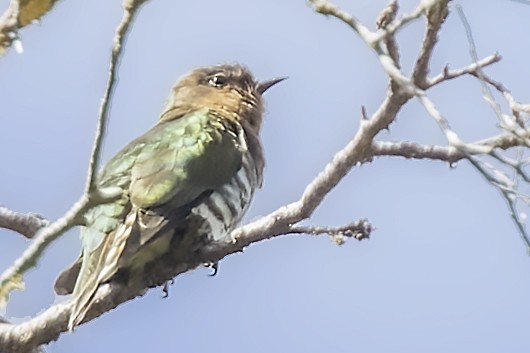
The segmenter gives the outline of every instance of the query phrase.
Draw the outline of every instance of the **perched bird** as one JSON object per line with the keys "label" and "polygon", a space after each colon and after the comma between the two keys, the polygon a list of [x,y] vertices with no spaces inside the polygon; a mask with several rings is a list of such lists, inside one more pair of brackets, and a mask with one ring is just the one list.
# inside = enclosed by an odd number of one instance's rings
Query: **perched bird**
{"label": "perched bird", "polygon": [[81,323],[92,304],[98,287],[117,278],[128,280],[140,275],[146,266],[169,254],[185,262],[187,257],[191,257],[205,239],[219,239],[228,235],[236,226],[247,209],[254,193],[261,185],[264,162],[259,135],[263,112],[262,93],[285,78],[279,78],[257,83],[250,72],[240,65],[222,65],[195,69],[179,80],[172,90],[164,110],[153,128],[130,143],[108,162],[98,176],[97,183],[100,188],[119,187],[124,191],[120,200],[94,207],[85,216],[85,226],[81,229],[82,253],[78,261],[60,275],[55,284],[57,294],[68,294],[73,291],[74,303],[69,322],[70,330]]}

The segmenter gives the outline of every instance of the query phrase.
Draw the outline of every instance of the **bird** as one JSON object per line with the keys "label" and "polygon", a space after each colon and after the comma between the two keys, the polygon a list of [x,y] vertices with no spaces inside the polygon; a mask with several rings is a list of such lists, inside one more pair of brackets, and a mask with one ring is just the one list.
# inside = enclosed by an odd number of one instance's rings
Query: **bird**
{"label": "bird", "polygon": [[156,124],[148,131],[131,142],[106,163],[95,180],[98,188],[119,188],[121,195],[117,200],[96,206],[85,213],[80,235],[82,247],[80,258],[57,278],[54,288],[58,295],[73,294],[73,304],[68,323],[70,331],[82,323],[95,300],[95,294],[101,285],[116,280],[129,281],[142,275],[142,271],[165,256],[184,262],[190,259],[205,241],[224,239],[238,225],[247,209],[255,192],[262,185],[264,162],[260,133],[264,111],[263,93],[287,77],[283,77],[257,82],[248,68],[238,64],[224,64],[195,69],[180,78],[171,90],[165,106]]}

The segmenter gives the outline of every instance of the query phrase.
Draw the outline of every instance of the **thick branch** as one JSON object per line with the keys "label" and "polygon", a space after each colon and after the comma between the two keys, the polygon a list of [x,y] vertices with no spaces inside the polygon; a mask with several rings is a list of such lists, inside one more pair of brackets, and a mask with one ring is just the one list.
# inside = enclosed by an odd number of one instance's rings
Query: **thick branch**
{"label": "thick branch", "polygon": [[[370,120],[361,120],[360,128],[352,141],[341,151],[337,153],[333,159],[326,167],[308,186],[299,200],[277,210],[264,218],[235,230],[229,240],[221,242],[212,242],[201,251],[201,256],[192,262],[176,266],[170,266],[163,260],[157,263],[152,272],[150,286],[158,285],[203,263],[209,263],[216,262],[229,254],[242,251],[249,244],[280,235],[290,233],[292,226],[302,220],[309,217],[326,196],[348,172],[352,167],[365,159],[373,139],[377,133],[392,123],[401,107],[410,97],[400,94],[389,92],[385,100]],[[51,308],[28,322],[14,326],[0,325],[0,348],[7,347],[15,347],[19,350],[28,349],[57,338],[60,332],[64,332],[67,328],[68,306],[62,305]],[[101,299],[99,303],[93,307],[87,316],[87,321],[92,319],[124,302],[144,293],[143,288],[123,288],[116,284],[107,294],[97,294]],[[24,343],[18,338],[24,337]]]}
{"label": "thick branch", "polygon": [[[384,69],[395,83],[398,89],[389,89],[381,107],[369,118],[362,116],[359,129],[352,140],[341,150],[334,157],[306,188],[298,200],[285,206],[254,222],[237,229],[227,238],[207,243],[193,258],[179,263],[169,253],[156,261],[145,276],[144,282],[133,288],[114,283],[100,287],[96,295],[98,299],[85,318],[85,323],[125,302],[145,293],[145,288],[156,286],[204,263],[215,263],[229,254],[240,252],[251,243],[290,233],[328,234],[339,237],[352,236],[360,238],[367,237],[371,231],[371,225],[364,220],[339,228],[300,226],[299,222],[310,217],[326,196],[354,166],[376,156],[400,156],[408,158],[428,158],[452,162],[498,148],[504,149],[522,144],[522,137],[511,134],[502,135],[470,144],[463,144],[449,128],[448,124],[424,93],[414,83],[425,84],[429,61],[436,41],[436,35],[446,15],[448,0],[422,1],[413,13],[398,20],[392,20],[376,33],[370,31],[352,16],[325,0],[310,0],[317,12],[336,17],[349,25],[376,53]],[[423,145],[405,142],[373,142],[380,131],[389,127],[404,104],[414,96],[418,97],[427,110],[441,126],[452,145],[447,147]],[[55,339],[66,330],[70,304],[58,304],[30,320],[18,325],[0,324],[0,351],[10,351],[25,352],[32,348]],[[404,76],[396,63],[395,56],[385,52],[381,43],[405,24],[425,13],[432,31],[427,30],[417,63],[413,80]],[[92,190],[95,172],[98,168],[99,142],[104,131],[107,105],[113,91],[111,73],[100,112],[100,120],[90,166],[87,190]],[[454,77],[474,72],[468,68],[469,72],[453,73]],[[126,1],[127,4],[139,4],[143,1]],[[480,68],[481,63],[476,63],[475,71]],[[450,79],[445,76],[440,80]],[[111,72],[115,66],[111,65]]]}
{"label": "thick branch", "polygon": [[287,205],[248,225],[241,227],[232,233],[237,242],[245,245],[280,234],[288,232],[290,225],[295,224],[304,219],[309,218],[316,208],[323,200],[326,195],[330,192],[349,171],[352,167],[366,159],[366,154],[369,150],[373,139],[381,130],[387,128],[394,120],[398,112],[410,97],[404,94],[398,94],[389,91],[387,96],[379,108],[369,120],[362,119],[359,129],[353,140],[348,143],[345,148],[338,152],[324,169],[306,188],[299,200]]}
{"label": "thick branch", "polygon": [[412,80],[416,86],[422,89],[426,88],[426,82],[429,69],[430,60],[435,46],[438,40],[438,34],[448,14],[448,4],[449,0],[439,0],[432,4],[431,7],[426,10],[427,24],[421,49],[418,55],[412,76]]}
{"label": "thick branch", "polygon": [[[333,159],[325,168],[307,187],[299,200],[275,211],[259,220],[234,231],[229,241],[212,243],[202,249],[202,255],[194,262],[181,265],[176,268],[169,266],[162,260],[155,265],[157,271],[153,271],[151,285],[160,284],[164,281],[199,265],[203,263],[216,262],[231,253],[242,251],[249,244],[276,236],[289,233],[293,225],[310,216],[325,197],[349,171],[352,167],[366,159],[366,154],[369,150],[374,137],[382,130],[388,127],[395,119],[401,107],[410,99],[411,95],[400,92],[393,92],[389,90],[384,101],[378,109],[369,120],[361,119],[360,128],[351,142],[342,150],[337,153]],[[66,313],[69,309],[64,306],[56,309],[52,308],[26,323],[12,327],[0,327],[0,347],[19,347],[20,342],[15,338],[23,333],[30,343],[21,347],[29,347],[39,345],[57,337],[58,330],[62,331],[66,330],[67,322]],[[87,316],[87,321],[107,311],[121,303],[143,293],[141,287],[135,290],[130,288],[122,289],[118,286],[112,288],[92,310]]]}
{"label": "thick branch", "polygon": [[[204,263],[215,263],[229,254],[243,251],[247,244],[242,242],[233,242],[231,236],[217,241],[213,241],[191,260],[184,263],[175,263],[175,257],[170,254],[166,255],[154,264],[144,276],[144,282],[133,288],[117,283],[101,286],[96,295],[98,299],[86,316],[84,322],[91,320],[127,301],[145,294],[145,287],[156,287],[177,276],[199,266]],[[61,332],[67,332],[68,321],[71,303],[61,303],[50,308],[29,321],[15,325],[0,322],[0,352],[27,352],[33,348],[57,339]],[[342,243],[346,237],[353,237],[359,240],[369,237],[372,227],[366,220],[361,220],[342,227],[334,228],[302,227],[293,227],[292,233],[330,234],[337,243]],[[254,242],[268,238],[268,237],[255,237]]]}

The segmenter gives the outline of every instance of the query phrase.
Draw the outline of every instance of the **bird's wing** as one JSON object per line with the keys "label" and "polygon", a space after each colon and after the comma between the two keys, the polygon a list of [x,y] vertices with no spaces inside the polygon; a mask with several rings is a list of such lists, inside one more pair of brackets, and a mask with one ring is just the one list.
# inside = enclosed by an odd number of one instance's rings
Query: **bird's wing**
{"label": "bird's wing", "polygon": [[157,142],[146,144],[138,156],[131,170],[131,183],[129,189],[130,202],[133,210],[138,210],[135,221],[120,260],[120,266],[125,266],[130,257],[139,253],[140,249],[153,240],[165,229],[172,228],[188,215],[190,211],[207,197],[213,190],[230,181],[241,167],[242,155],[246,148],[240,133],[236,127],[225,126],[217,117],[206,111],[199,111],[182,119],[165,122],[157,126],[155,130],[162,139],[149,136],[148,140]]}
{"label": "bird's wing", "polygon": [[[225,126],[221,121],[204,110],[199,110],[179,118],[159,124],[127,146],[106,165],[99,179],[100,187],[119,186],[124,189],[124,196],[118,201],[96,207],[87,214],[87,226],[82,230],[83,256],[81,269],[74,291],[77,301],[71,317],[70,328],[81,322],[99,285],[109,280],[121,266],[129,266],[131,257],[137,260],[136,255],[153,242],[162,231],[186,217],[194,206],[214,189],[229,181],[240,169],[244,147],[238,129]],[[157,246],[168,246],[163,241]]]}

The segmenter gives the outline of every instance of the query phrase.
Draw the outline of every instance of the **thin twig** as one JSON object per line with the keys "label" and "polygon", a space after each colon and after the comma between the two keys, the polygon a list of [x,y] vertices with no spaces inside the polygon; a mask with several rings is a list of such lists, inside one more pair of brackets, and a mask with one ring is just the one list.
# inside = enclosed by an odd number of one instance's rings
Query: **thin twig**
{"label": "thin twig", "polygon": [[[379,29],[385,30],[388,26],[391,23],[395,20],[399,7],[397,0],[391,0],[383,9],[378,16],[376,20],[376,27]],[[388,33],[383,40],[390,56],[396,64],[396,66],[400,67],[400,59],[399,48],[397,42],[393,33]]]}
{"label": "thin twig", "polygon": [[[396,142],[392,141],[373,141],[369,155],[376,157],[387,156],[393,156],[414,159],[427,159],[444,161],[450,163],[454,163],[466,158],[467,155],[472,155],[479,154],[480,149],[471,150],[465,152],[453,146],[442,146],[403,141]],[[499,149],[505,150],[522,145],[520,139],[511,134],[503,134],[471,143],[474,146],[485,146],[490,150]]]}
{"label": "thin twig", "polygon": [[39,215],[31,213],[25,214],[13,211],[5,207],[0,206],[0,228],[4,228],[12,230],[19,233],[23,235],[27,238],[33,238],[37,231],[42,228],[48,225],[50,222]]}
{"label": "thin twig", "polygon": [[292,234],[305,234],[316,235],[327,234],[339,245],[344,244],[347,238],[353,238],[359,240],[368,239],[372,231],[372,225],[365,219],[363,219],[340,227],[318,226],[295,226],[291,227],[290,232]]}
{"label": "thin twig", "polygon": [[82,215],[89,209],[95,205],[116,200],[122,194],[115,188],[112,189],[100,190],[92,195],[84,195],[60,218],[38,231],[30,245],[14,263],[14,264],[2,273],[0,277],[0,307],[3,307],[7,301],[9,295],[12,290],[24,288],[23,275],[30,269],[36,266],[38,260],[42,255],[47,247],[62,234],[69,229],[80,224]]}
{"label": "thin twig", "polygon": [[[323,14],[331,15],[350,25],[359,35],[376,53],[384,69],[400,89],[389,89],[383,102],[375,113],[369,118],[363,113],[359,129],[353,138],[314,179],[305,189],[299,200],[287,205],[252,223],[236,229],[230,237],[212,242],[203,248],[195,261],[179,265],[166,258],[156,262],[146,277],[144,287],[131,288],[115,283],[100,287],[96,295],[96,303],[86,317],[86,322],[126,301],[144,293],[144,288],[159,284],[204,263],[213,263],[223,258],[229,254],[242,251],[249,244],[285,234],[300,232],[315,234],[346,233],[348,229],[301,226],[297,223],[308,218],[322,202],[327,194],[341,181],[354,166],[386,150],[390,156],[394,147],[391,142],[373,142],[375,136],[394,122],[399,111],[415,95],[444,130],[452,146],[431,149],[431,155],[446,153],[452,158],[470,158],[469,155],[485,153],[497,148],[507,148],[521,143],[522,136],[502,135],[470,144],[464,144],[456,135],[452,136],[449,124],[424,93],[415,86],[410,79],[401,72],[395,60],[386,52],[381,44],[384,38],[412,20],[426,13],[436,5],[445,1],[423,0],[412,14],[390,22],[386,29],[373,33],[352,16],[324,0],[311,0],[315,10]],[[26,322],[18,325],[0,324],[0,351],[6,347],[20,349],[27,349],[57,338],[67,327],[67,314],[71,308],[66,304],[58,304]],[[429,153],[424,145],[411,146],[416,151],[412,158],[420,158],[421,153]],[[96,157],[89,174],[94,176],[98,163]],[[99,151],[95,149],[93,156],[99,155]],[[104,131],[104,122],[98,130]],[[102,110],[106,109],[102,103]],[[367,221],[361,220],[359,224]]]}
{"label": "thin twig", "polygon": [[432,87],[442,82],[460,77],[467,74],[474,75],[478,75],[477,71],[485,67],[493,64],[499,62],[503,57],[497,53],[493,53],[495,54],[489,56],[466,67],[455,70],[451,70],[446,66],[441,74],[438,75],[427,81],[426,88]]}
{"label": "thin twig", "polygon": [[[517,106],[515,100],[511,94],[503,85],[493,81],[487,77],[478,65],[476,72],[473,73],[481,82],[486,100],[494,111],[500,122],[500,126],[508,132],[513,134],[520,138],[524,141],[524,145],[530,146],[530,140],[528,137],[528,130],[525,126],[524,122],[519,113],[525,110],[525,106],[521,105]],[[502,172],[493,168],[492,172],[488,172],[481,164],[479,160],[469,155],[468,159],[484,178],[499,191],[508,205],[511,217],[518,229],[519,233],[525,244],[529,253],[530,251],[530,236],[523,221],[522,221],[517,213],[516,204],[518,192],[514,189],[518,184],[515,178],[515,182],[511,180]],[[464,26],[469,45],[469,49],[472,60],[478,64],[478,56],[476,47],[471,28],[461,5],[456,5],[457,12]],[[522,168],[520,163],[516,164],[510,163],[508,159],[490,150],[490,155],[500,162],[511,166],[517,176],[528,182],[528,177]],[[490,89],[490,85],[494,87],[502,93],[510,106],[512,115],[504,114],[500,105],[496,101]]]}
{"label": "thin twig", "polygon": [[86,211],[89,203],[88,197],[84,196],[62,217],[39,231],[30,245],[16,261],[13,265],[3,272],[0,278],[0,308],[7,302],[9,293],[14,289],[19,289],[23,288],[23,282],[22,277],[25,272],[36,265],[38,259],[43,253],[47,246],[56,239],[68,229],[75,225],[75,220],[78,216]]}
{"label": "thin twig", "polygon": [[400,18],[391,22],[384,29],[380,30],[372,40],[374,42],[379,42],[385,38],[386,36],[395,34],[399,30],[403,29],[406,25],[415,20],[419,18],[440,0],[422,0],[419,4],[410,14],[405,14]]}
{"label": "thin twig", "polygon": [[122,54],[122,45],[133,18],[139,7],[146,0],[125,0],[123,4],[124,12],[122,19],[116,30],[107,84],[102,100],[98,121],[96,135],[90,160],[86,187],[83,195],[65,215],[40,231],[32,243],[16,261],[13,266],[4,271],[0,277],[0,307],[6,302],[9,294],[14,289],[23,288],[23,282],[22,277],[25,272],[36,265],[37,261],[50,244],[67,230],[80,223],[81,216],[89,209],[95,205],[112,201],[121,195],[121,191],[117,189],[107,190],[98,190],[95,186],[96,171],[99,167],[101,143],[104,135],[108,112],[108,104],[114,90],[116,73],[119,61]]}
{"label": "thin twig", "polygon": [[370,119],[361,119],[359,129],[354,137],[341,151],[337,152],[329,164],[313,180],[305,189],[299,200],[282,207],[258,220],[237,229],[232,233],[232,237],[240,244],[247,245],[253,242],[269,238],[279,234],[284,234],[289,232],[291,226],[311,216],[314,211],[332,189],[340,182],[353,166],[366,160],[366,155],[369,151],[374,137],[382,130],[388,127],[395,119],[400,109],[410,97],[401,93],[396,93],[389,90],[383,103]]}
{"label": "thin twig", "polygon": [[[324,15],[329,15],[337,18],[349,26],[362,38],[368,43],[374,39],[374,33],[372,32],[352,15],[343,10],[326,0],[309,0],[309,3],[312,4],[314,11]],[[373,42],[379,42],[378,40]],[[366,39],[370,38],[370,40]]]}
{"label": "thin twig", "polygon": [[[506,127],[511,125],[502,112],[499,104],[495,100],[489,87],[483,79],[483,72],[479,66],[476,73],[482,85],[483,91],[487,101],[497,116],[502,126],[506,126]],[[479,60],[474,39],[473,38],[472,30],[470,25],[464,13],[461,5],[457,4],[456,3],[455,7],[462,23],[464,27],[469,46],[469,51],[471,58],[474,63],[478,63]]]}
{"label": "thin twig", "polygon": [[455,131],[451,129],[449,122],[439,111],[431,100],[427,96],[424,91],[417,90],[417,98],[429,114],[438,124],[441,130],[444,134],[449,144],[467,154],[487,154],[491,152],[492,148],[491,146],[483,145],[479,145],[463,142]]}
{"label": "thin twig", "polygon": [[[210,244],[204,248],[195,260],[185,263],[175,263],[175,257],[167,256],[154,263],[140,280],[146,283],[139,283],[134,287],[118,283],[113,283],[101,286],[96,294],[95,304],[91,308],[83,322],[87,322],[109,311],[124,302],[144,294],[147,287],[155,287],[163,284],[168,280],[197,267],[205,263],[215,263],[229,254],[240,252],[249,244],[243,238],[239,238],[237,242],[233,242],[229,236],[224,239],[212,240]],[[30,320],[16,325],[0,323],[0,352],[10,351],[25,352],[32,348],[57,339],[62,332],[66,332],[68,328],[68,315],[71,309],[71,302],[57,304],[46,310]],[[319,229],[315,227],[292,227],[285,234],[304,232],[316,234],[321,233],[331,234],[336,243],[342,243],[347,237],[368,238],[373,227],[364,219],[343,227],[335,228]],[[254,236],[252,243],[270,238],[266,233],[260,237]],[[277,234],[274,236],[280,236],[284,234]]]}
{"label": "thin twig", "polygon": [[492,185],[497,186],[496,189],[500,192],[508,207],[510,211],[510,215],[518,230],[519,235],[525,244],[527,250],[530,254],[530,237],[526,229],[524,222],[522,221],[517,213],[514,200],[516,197],[516,193],[513,192],[513,187],[511,186],[503,187],[503,182],[489,173],[481,164],[481,162],[472,156],[467,158],[469,161],[482,176]]}
{"label": "thin twig", "polygon": [[109,104],[114,93],[117,80],[116,75],[122,52],[122,46],[125,41],[134,16],[140,5],[147,0],[125,0],[123,4],[124,12],[120,23],[115,32],[107,81],[103,97],[101,102],[95,137],[89,163],[88,174],[84,193],[88,193],[96,189],[96,174],[99,169],[102,142],[106,129]]}

